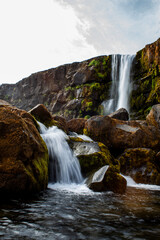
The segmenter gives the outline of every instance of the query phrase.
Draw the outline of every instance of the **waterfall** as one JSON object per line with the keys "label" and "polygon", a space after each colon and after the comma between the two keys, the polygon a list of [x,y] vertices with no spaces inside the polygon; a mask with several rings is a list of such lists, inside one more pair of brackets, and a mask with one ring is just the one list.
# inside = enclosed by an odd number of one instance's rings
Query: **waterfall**
{"label": "waterfall", "polygon": [[131,76],[131,72],[132,64],[134,57],[134,55],[119,55],[115,54],[117,55],[112,55],[112,60],[111,67],[112,65],[111,75],[112,83],[110,91],[110,99],[103,102],[102,104],[104,108],[104,112],[105,114],[109,114],[119,109],[120,108],[125,108],[129,113],[129,98],[131,91],[131,80],[130,82]]}
{"label": "waterfall", "polygon": [[59,129],[55,126],[48,128],[45,127],[42,123],[38,122],[40,127],[40,131],[41,135],[47,146],[49,154],[49,182],[66,183],[66,184],[75,183],[81,183],[83,180],[80,169],[80,167],[78,159],[74,156],[66,140],[68,137],[63,131]]}

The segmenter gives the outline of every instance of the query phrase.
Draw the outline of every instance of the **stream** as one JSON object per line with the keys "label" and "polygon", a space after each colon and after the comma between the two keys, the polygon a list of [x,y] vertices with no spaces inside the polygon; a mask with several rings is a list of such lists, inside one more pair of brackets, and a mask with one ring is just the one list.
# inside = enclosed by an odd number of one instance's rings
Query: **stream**
{"label": "stream", "polygon": [[28,200],[13,200],[7,203],[0,202],[0,239],[8,240],[12,239],[17,240],[33,240],[37,239],[42,240],[54,240],[64,239],[68,240],[73,239],[93,239],[97,240],[102,239],[132,239],[136,240],[143,239],[160,239],[160,190],[152,190],[141,188],[131,187],[127,187],[127,192],[123,195],[115,194],[111,192],[99,193],[95,193],[90,190],[83,184],[72,184],[68,185],[56,184],[49,184],[48,189],[36,198]]}

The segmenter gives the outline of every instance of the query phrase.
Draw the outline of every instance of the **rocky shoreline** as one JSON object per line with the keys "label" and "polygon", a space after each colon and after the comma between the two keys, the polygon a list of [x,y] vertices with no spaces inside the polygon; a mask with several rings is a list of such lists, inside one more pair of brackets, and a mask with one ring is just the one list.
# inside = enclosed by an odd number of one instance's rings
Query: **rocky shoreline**
{"label": "rocky shoreline", "polygon": [[[90,188],[95,191],[112,191],[116,193],[124,193],[126,189],[126,181],[121,174],[130,176],[138,183],[153,184],[160,185],[160,127],[160,123],[159,119],[160,113],[160,104],[153,106],[150,112],[147,116],[147,120],[126,120],[122,120],[121,110],[118,118],[118,112],[115,113],[116,118],[108,116],[95,116],[87,120],[81,119],[74,119],[68,121],[64,118],[52,116],[44,105],[38,105],[33,109],[29,113],[12,106],[6,102],[0,101],[0,125],[1,129],[0,144],[0,188],[1,196],[6,198],[30,196],[47,188],[48,180],[48,152],[46,146],[39,133],[37,120],[41,120],[44,125],[47,121],[47,126],[51,126],[55,125],[62,129],[68,134],[69,138],[68,142],[73,152],[79,160],[83,176],[88,178],[87,183]],[[85,140],[79,135],[75,136],[69,135],[70,131],[75,132],[82,133],[92,138],[92,140]]]}

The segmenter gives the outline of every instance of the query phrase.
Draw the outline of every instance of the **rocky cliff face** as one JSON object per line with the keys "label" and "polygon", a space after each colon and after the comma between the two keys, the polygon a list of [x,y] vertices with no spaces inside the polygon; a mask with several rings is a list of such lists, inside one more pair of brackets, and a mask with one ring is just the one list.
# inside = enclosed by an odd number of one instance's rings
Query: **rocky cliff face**
{"label": "rocky cliff face", "polygon": [[147,115],[151,108],[154,104],[160,103],[160,39],[157,40],[157,41],[153,43],[148,45],[143,49],[138,52],[137,52],[134,65],[133,86],[133,90],[131,96],[130,103],[132,115],[132,118],[143,118]]}
{"label": "rocky cliff face", "polygon": [[[102,56],[84,61],[68,64],[44,71],[33,74],[27,78],[26,78],[15,84],[4,84],[0,86],[0,99],[6,100],[13,105],[22,109],[29,110],[38,104],[44,104],[52,114],[61,115],[68,119],[80,117],[87,118],[94,115],[103,114],[103,108],[101,104],[103,101],[110,98],[109,91],[111,84],[111,56]],[[131,114],[131,118],[136,119],[145,117],[148,113],[152,105],[160,103],[160,38],[155,42],[148,45],[137,53],[134,61],[133,74],[133,89],[130,100]]]}
{"label": "rocky cliff face", "polygon": [[44,104],[49,110],[53,114],[61,115],[69,119],[76,117],[84,117],[88,115],[93,115],[98,114],[100,110],[99,106],[103,100],[107,97],[107,92],[108,88],[111,83],[110,73],[111,69],[111,56],[102,56],[82,62],[79,62],[65,65],[45,71],[36,73],[31,75],[30,77],[26,78],[15,84],[5,84],[1,85],[0,90],[0,98],[6,100],[13,105],[17,106],[16,107],[28,110],[32,108],[36,105],[40,103]]}

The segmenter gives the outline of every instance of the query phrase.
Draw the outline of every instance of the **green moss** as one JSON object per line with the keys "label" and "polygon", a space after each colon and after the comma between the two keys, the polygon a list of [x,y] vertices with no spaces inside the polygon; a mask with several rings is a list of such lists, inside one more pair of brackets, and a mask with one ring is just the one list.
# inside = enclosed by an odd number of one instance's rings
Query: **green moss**
{"label": "green moss", "polygon": [[94,90],[99,90],[103,88],[103,85],[100,85],[100,83],[95,82],[91,84],[90,89],[92,93]]}
{"label": "green moss", "polygon": [[78,156],[78,157],[80,164],[82,172],[85,176],[90,173],[104,166],[105,165],[110,164],[107,161],[107,157],[104,158],[104,156],[101,152],[97,152],[92,154],[86,155],[82,155]]}
{"label": "green moss", "polygon": [[87,115],[83,118],[86,119],[88,119],[92,116],[88,115]]}
{"label": "green moss", "polygon": [[[113,167],[114,169],[114,171],[119,172],[120,168],[119,166],[119,162],[113,158],[113,157],[108,149],[104,144],[99,142],[98,145],[100,149],[100,151],[92,154],[86,155],[82,155],[78,156],[78,160],[79,159],[82,171],[83,174],[85,175],[89,174],[94,171],[97,170],[105,165],[109,165]],[[78,139],[75,140],[78,141]]]}
{"label": "green moss", "polygon": [[31,191],[35,191],[34,193],[38,192],[47,188],[48,182],[48,164],[49,160],[48,151],[45,143],[41,137],[41,148],[43,149],[42,152],[41,156],[35,156],[31,163],[29,164],[26,163],[25,170],[27,175],[29,179],[30,185],[29,187],[27,186]]}
{"label": "green moss", "polygon": [[140,50],[136,55],[136,63],[134,67],[134,74],[133,81],[135,84],[136,88],[137,89],[132,91],[130,102],[131,109],[131,113],[135,112],[132,116],[137,119],[138,118],[144,119],[146,115],[148,112],[148,110],[152,105],[160,103],[160,70],[159,72],[160,66],[154,61],[153,63],[149,62],[148,57],[145,51],[146,50]]}
{"label": "green moss", "polygon": [[116,193],[122,194],[125,193],[126,189],[127,183],[123,176],[122,176],[118,173],[116,171],[114,167],[109,167],[105,175],[103,182],[107,191],[112,191]]}
{"label": "green moss", "polygon": [[[84,142],[84,140],[82,138],[76,137],[69,137],[71,141],[78,142]],[[86,142],[87,141],[85,141],[85,142]]]}
{"label": "green moss", "polygon": [[89,68],[91,66],[95,66],[96,67],[100,65],[100,61],[95,59],[94,59],[88,64]]}
{"label": "green moss", "polygon": [[123,153],[119,159],[120,163],[120,169],[122,173],[128,175],[132,176],[135,181],[139,183],[157,184],[159,180],[159,171],[155,163],[155,152],[150,149],[142,148],[137,148],[133,149],[128,149]]}

